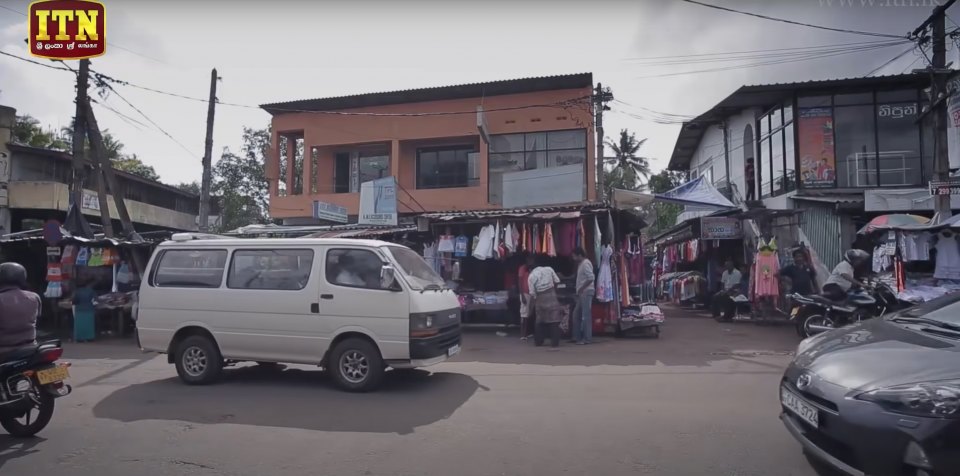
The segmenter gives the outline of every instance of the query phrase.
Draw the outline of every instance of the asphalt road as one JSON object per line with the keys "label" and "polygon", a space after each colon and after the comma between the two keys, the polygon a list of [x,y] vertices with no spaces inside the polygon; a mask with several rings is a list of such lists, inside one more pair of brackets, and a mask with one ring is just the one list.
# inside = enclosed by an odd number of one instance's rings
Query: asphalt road
{"label": "asphalt road", "polygon": [[454,361],[411,374],[390,374],[382,392],[360,395],[338,392],[321,372],[303,366],[273,371],[250,366],[229,370],[223,383],[203,388],[181,385],[164,357],[141,354],[130,342],[113,341],[68,346],[67,356],[72,362],[74,393],[60,401],[53,422],[38,438],[18,441],[0,434],[0,475],[75,474],[110,476],[235,475],[239,476],[290,475],[681,475],[815,475],[778,419],[777,383],[798,340],[790,329],[746,324],[719,324],[709,319],[683,317],[670,313],[661,338],[598,338],[593,346],[565,346],[555,351],[520,343],[515,336],[498,338],[492,331],[472,331],[464,337],[463,353]]}

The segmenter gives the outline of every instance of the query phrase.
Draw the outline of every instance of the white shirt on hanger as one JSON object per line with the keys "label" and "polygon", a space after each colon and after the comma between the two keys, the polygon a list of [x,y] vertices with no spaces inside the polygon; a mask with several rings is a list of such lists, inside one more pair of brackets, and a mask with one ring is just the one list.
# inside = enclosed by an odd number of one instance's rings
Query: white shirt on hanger
{"label": "white shirt on hanger", "polygon": [[477,238],[477,245],[473,252],[473,257],[480,260],[485,260],[493,257],[493,243],[495,232],[494,226],[489,225],[482,228]]}

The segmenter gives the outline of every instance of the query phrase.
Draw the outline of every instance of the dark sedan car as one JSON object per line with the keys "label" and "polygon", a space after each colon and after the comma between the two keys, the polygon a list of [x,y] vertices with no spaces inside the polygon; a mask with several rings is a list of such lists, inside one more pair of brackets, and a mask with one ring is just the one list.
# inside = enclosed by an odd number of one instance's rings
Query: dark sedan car
{"label": "dark sedan car", "polygon": [[805,453],[816,468],[827,468],[851,475],[960,475],[960,295],[951,295],[931,301],[882,319],[876,319],[817,335],[801,342],[797,355],[784,374],[779,392],[782,408],[781,419],[789,431],[802,445]]}

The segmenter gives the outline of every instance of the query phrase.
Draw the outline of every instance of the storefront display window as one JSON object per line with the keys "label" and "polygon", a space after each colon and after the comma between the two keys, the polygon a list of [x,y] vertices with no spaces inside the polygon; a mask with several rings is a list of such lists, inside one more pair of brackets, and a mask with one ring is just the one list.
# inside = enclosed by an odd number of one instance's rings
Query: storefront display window
{"label": "storefront display window", "polygon": [[430,148],[417,150],[417,189],[464,187],[475,185],[479,182],[475,161],[475,150],[473,146]]}
{"label": "storefront display window", "polygon": [[834,111],[837,164],[837,186],[842,188],[849,187],[869,187],[876,186],[878,176],[874,114],[874,107],[870,105],[836,107]]}
{"label": "storefront display window", "polygon": [[503,199],[503,174],[512,172],[581,164],[585,164],[587,155],[586,147],[587,143],[586,130],[582,129],[498,135],[491,136],[488,165],[489,190],[488,195],[490,204],[501,204]]}
{"label": "storefront display window", "polygon": [[901,186],[922,185],[922,173],[921,168],[915,165],[921,162],[920,136],[914,126],[918,113],[918,106],[915,102],[877,104],[877,126],[879,146],[879,182],[881,186]]}

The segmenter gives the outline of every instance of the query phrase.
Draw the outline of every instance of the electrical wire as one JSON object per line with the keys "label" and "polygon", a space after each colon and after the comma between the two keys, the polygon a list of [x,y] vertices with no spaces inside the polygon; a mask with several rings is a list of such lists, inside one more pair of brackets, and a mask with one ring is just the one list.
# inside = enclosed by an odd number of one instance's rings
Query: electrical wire
{"label": "electrical wire", "polygon": [[911,46],[911,47],[898,54],[892,58],[888,60],[879,66],[875,68],[865,75],[867,77],[873,76],[873,75],[892,63],[919,47],[920,46]]}
{"label": "electrical wire", "polygon": [[705,7],[732,13],[749,16],[766,20],[780,22],[793,25],[800,26],[829,31],[877,37],[890,38],[907,38],[907,35],[899,35],[857,30],[829,27],[780,18],[753,13],[701,2],[694,0],[683,0],[684,2]]}
{"label": "electrical wire", "polygon": [[869,42],[845,45],[835,45],[828,47],[823,47],[804,49],[798,49],[794,51],[770,51],[758,53],[742,54],[717,54],[696,58],[685,58],[681,57],[658,60],[644,60],[635,62],[643,66],[665,66],[685,64],[697,64],[730,62],[748,60],[789,58],[805,56],[818,53],[827,53],[843,51],[852,48],[877,47],[892,46],[909,43],[911,40],[900,39]]}
{"label": "electrical wire", "polygon": [[97,101],[96,99],[90,98],[91,102],[117,115],[123,119],[130,124],[136,127],[149,128],[147,125],[123,113],[122,113],[101,101]]}
{"label": "electrical wire", "polygon": [[672,55],[645,57],[625,58],[628,61],[638,61],[667,59],[690,58],[717,56],[723,56],[747,54],[781,52],[786,52],[800,50],[807,50],[826,49],[843,46],[850,47],[885,43],[893,40],[874,40],[842,44],[839,43],[831,44],[791,47],[751,50],[747,50],[723,52],[718,52],[702,53],[682,55]]}
{"label": "electrical wire", "polygon": [[68,68],[54,66],[30,59],[11,54],[0,50],[0,55],[6,56],[22,61],[30,63],[47,68],[57,70],[65,71],[69,71],[73,72],[73,70]]}

